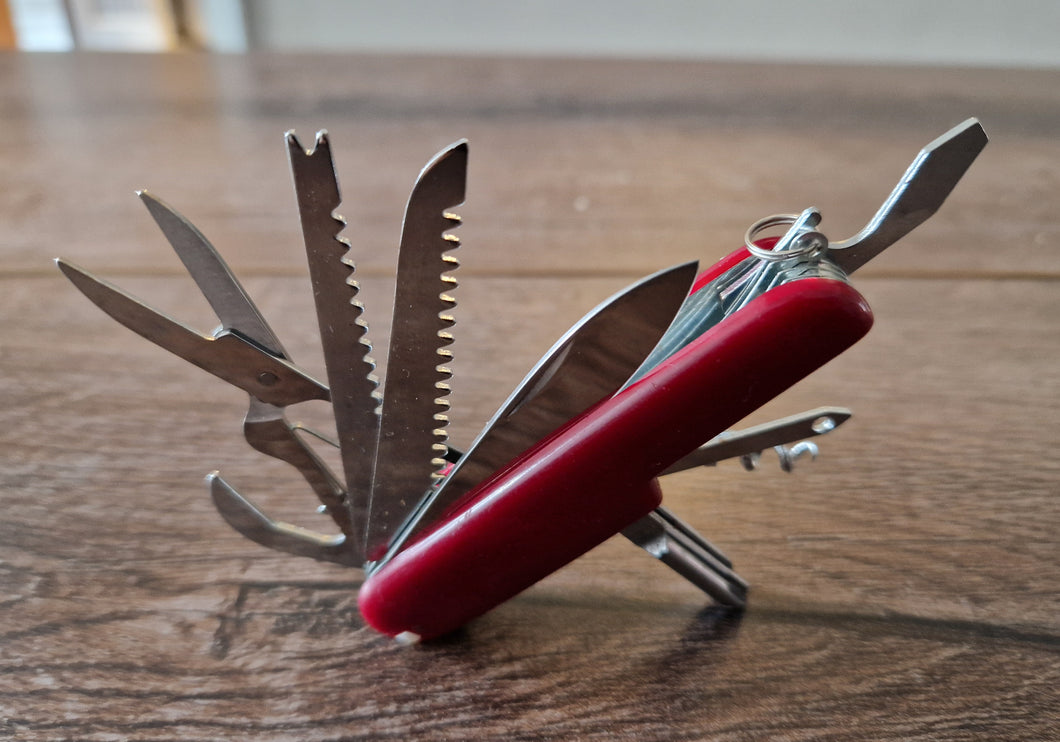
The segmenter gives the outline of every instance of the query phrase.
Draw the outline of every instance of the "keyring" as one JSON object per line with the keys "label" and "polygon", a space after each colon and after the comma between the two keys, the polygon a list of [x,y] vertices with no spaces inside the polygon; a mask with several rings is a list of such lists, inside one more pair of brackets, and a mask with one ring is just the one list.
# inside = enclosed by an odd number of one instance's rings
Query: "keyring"
{"label": "keyring", "polygon": [[[820,253],[828,247],[829,241],[823,234],[812,229],[821,221],[820,213],[814,208],[810,208],[799,214],[777,214],[763,218],[752,224],[745,234],[744,239],[745,245],[751,254],[763,260],[783,260],[795,257],[808,256]],[[764,231],[779,226],[789,226],[788,230],[770,250],[755,245],[755,238]]]}

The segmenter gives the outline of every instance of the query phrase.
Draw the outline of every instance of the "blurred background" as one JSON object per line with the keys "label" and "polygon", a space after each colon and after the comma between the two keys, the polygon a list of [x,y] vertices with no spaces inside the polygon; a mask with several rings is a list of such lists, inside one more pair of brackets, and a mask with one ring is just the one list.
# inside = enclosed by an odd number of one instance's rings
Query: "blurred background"
{"label": "blurred background", "polygon": [[674,58],[1060,68],[1060,3],[1055,0],[891,0],[870,3],[857,0],[813,0],[803,3],[774,0],[721,1],[717,0],[428,0],[303,0],[0,0],[0,47],[34,51],[152,51],[207,50],[234,54],[254,50],[483,54]]}

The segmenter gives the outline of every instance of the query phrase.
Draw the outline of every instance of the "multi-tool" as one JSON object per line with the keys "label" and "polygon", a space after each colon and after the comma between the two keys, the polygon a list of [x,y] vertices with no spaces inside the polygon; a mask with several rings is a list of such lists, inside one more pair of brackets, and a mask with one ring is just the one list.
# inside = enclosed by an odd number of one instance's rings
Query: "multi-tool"
{"label": "multi-tool", "polygon": [[[398,256],[396,295],[384,381],[380,390],[342,217],[337,177],[326,132],[307,151],[291,131],[286,137],[327,372],[326,385],[295,364],[217,251],[190,222],[146,191],[139,196],[222,322],[212,334],[201,334],[61,258],[57,265],[82,293],[117,321],[153,342],[250,394],[243,435],[251,446],[298,469],[339,531],[328,535],[273,520],[214,473],[207,478],[214,503],[229,525],[255,542],[284,552],[365,569],[358,602],[366,622],[385,634],[410,642],[444,635],[500,604],[619,532],[726,606],[744,607],[748,588],[722,552],[662,506],[659,476],[736,457],[752,469],[763,451],[774,448],[786,470],[800,454],[817,454],[811,438],[834,429],[851,415],[843,408],[821,408],[736,432],[727,429],[857,342],[874,322],[870,307],[849,281],[850,274],[934,214],[988,141],[980,124],[971,118],[922,149],[870,223],[850,239],[831,243],[820,231],[817,209],[768,217],[750,226],[742,247],[700,274],[692,261],[641,279],[588,312],[542,357],[463,453],[447,444],[445,430],[453,276],[458,218],[449,211],[464,201],[468,145],[460,141],[435,156],[419,175],[407,205]],[[329,400],[334,411],[335,440],[287,420],[285,407],[310,400]],[[332,472],[320,455],[318,439],[338,447],[343,477]]]}

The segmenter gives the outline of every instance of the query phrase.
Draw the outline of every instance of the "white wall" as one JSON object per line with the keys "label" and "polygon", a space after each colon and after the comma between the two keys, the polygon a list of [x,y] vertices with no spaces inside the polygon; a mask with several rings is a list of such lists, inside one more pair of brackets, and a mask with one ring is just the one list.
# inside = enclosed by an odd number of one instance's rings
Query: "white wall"
{"label": "white wall", "polygon": [[244,0],[251,46],[288,50],[344,50],[474,54],[485,53],[787,60],[1060,67],[1060,0],[807,0],[803,3],[784,0],[387,0]]}

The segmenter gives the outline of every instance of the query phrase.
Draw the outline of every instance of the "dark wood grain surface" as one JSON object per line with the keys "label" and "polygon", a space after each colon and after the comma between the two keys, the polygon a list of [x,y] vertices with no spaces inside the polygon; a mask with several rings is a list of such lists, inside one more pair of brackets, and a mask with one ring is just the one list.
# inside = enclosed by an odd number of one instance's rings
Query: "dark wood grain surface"
{"label": "dark wood grain surface", "polygon": [[[296,57],[0,55],[0,718],[0,737],[21,740],[657,739],[662,740],[1046,740],[1060,735],[1060,293],[1060,72],[628,62]],[[231,531],[212,510],[201,477],[213,468],[280,518],[323,529],[328,525],[293,472],[250,451],[240,436],[243,394],[169,355],[108,320],[62,279],[49,260],[64,254],[205,331],[214,318],[131,192],[148,186],[195,221],[229,259],[297,361],[321,374],[322,364],[282,142],[285,129],[331,131],[376,340],[383,345],[400,217],[413,176],[433,152],[460,136],[472,142],[470,181],[461,239],[451,438],[463,446],[550,342],[594,303],[643,274],[692,258],[709,263],[738,245],[748,223],[768,214],[819,206],[829,236],[846,238],[872,214],[920,146],[971,114],[980,117],[993,141],[940,214],[856,277],[878,320],[868,339],[756,415],[754,421],[823,404],[850,405],[857,416],[822,443],[822,457],[787,476],[769,462],[752,474],[731,463],[667,478],[668,505],[724,548],[754,588],[745,614],[730,615],[622,539],[613,540],[442,642],[403,647],[364,628],[355,607],[359,573],[268,552]],[[308,405],[301,416],[326,425],[327,409]]]}

